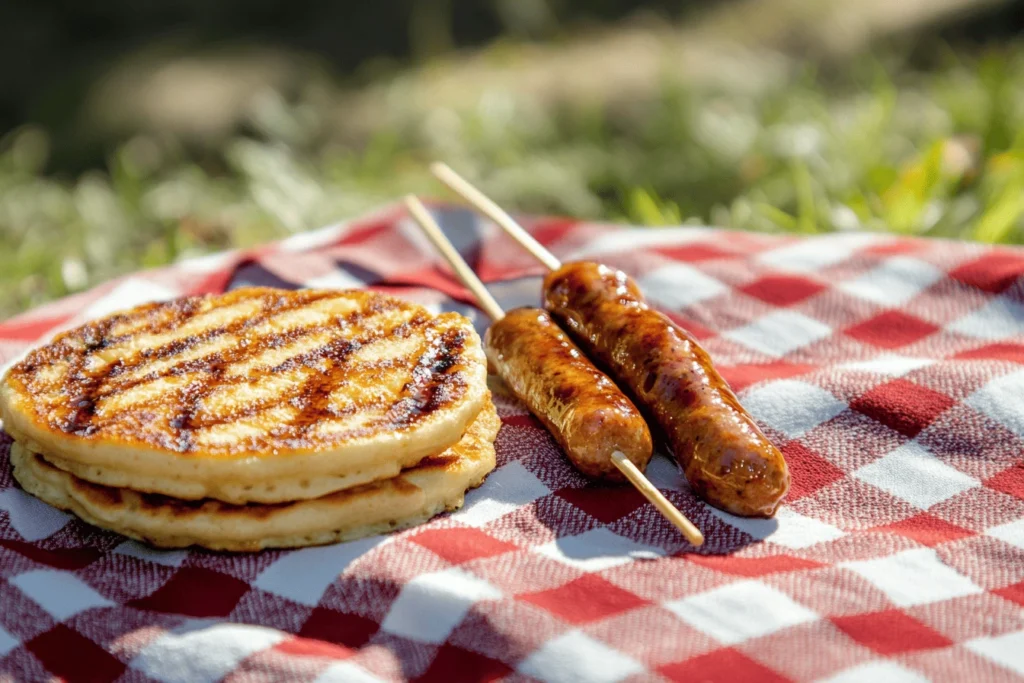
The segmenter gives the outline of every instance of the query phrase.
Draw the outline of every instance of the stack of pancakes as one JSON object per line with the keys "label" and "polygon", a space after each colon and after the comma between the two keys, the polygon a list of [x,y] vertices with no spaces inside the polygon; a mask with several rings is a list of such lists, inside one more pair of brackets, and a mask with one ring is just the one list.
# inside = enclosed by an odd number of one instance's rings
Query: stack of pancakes
{"label": "stack of pancakes", "polygon": [[486,385],[486,364],[479,338],[468,320],[454,313],[434,315],[419,306],[373,292],[245,288],[220,296],[187,298],[141,306],[82,326],[33,351],[6,374],[0,387],[0,407],[4,429],[15,439],[11,452],[15,478],[28,492],[91,523],[163,547],[203,546],[228,551],[301,546],[345,540],[411,526],[462,504],[466,490],[480,484],[495,465],[494,442],[500,423]]}

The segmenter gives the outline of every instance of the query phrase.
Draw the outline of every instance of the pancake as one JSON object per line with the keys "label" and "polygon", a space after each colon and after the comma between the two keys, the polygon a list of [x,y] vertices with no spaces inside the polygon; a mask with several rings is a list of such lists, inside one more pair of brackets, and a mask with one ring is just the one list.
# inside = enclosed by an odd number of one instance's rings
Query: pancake
{"label": "pancake", "polygon": [[332,475],[302,476],[298,478],[279,478],[268,482],[222,481],[213,486],[206,482],[192,480],[151,477],[135,473],[88,465],[47,454],[41,456],[54,466],[90,482],[117,488],[129,488],[144,492],[155,492],[185,500],[196,500],[211,497],[227,502],[241,504],[250,502],[273,503],[313,498],[378,480],[397,476],[404,466],[412,465],[393,460],[369,464],[360,469],[344,475]]}
{"label": "pancake", "polygon": [[422,307],[374,292],[243,288],[223,295],[185,298],[141,306],[81,326],[36,349],[9,370],[0,386],[0,410],[6,431],[28,451],[45,454],[55,464],[85,480],[186,499],[218,498],[232,503],[259,502],[273,503],[312,497],[389,476],[455,444],[488,400],[486,364],[478,335],[465,317],[452,313],[433,316]]}
{"label": "pancake", "polygon": [[488,401],[461,440],[444,452],[428,458],[393,478],[308,500],[270,505],[234,505],[215,500],[183,501],[156,494],[147,494],[89,483],[49,464],[44,458],[15,442],[10,453],[16,479],[28,492],[59,508],[70,511],[89,523],[164,548],[198,545],[216,550],[251,551],[274,547],[296,547],[351,540],[417,525],[446,510],[458,509],[463,504],[465,491],[479,485],[495,465],[494,440],[501,424],[494,406]]}

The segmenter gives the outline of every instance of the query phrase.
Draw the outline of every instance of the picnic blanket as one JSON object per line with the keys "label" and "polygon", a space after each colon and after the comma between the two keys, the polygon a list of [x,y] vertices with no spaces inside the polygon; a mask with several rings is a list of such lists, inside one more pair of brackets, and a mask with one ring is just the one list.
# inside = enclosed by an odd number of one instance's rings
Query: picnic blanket
{"label": "picnic blanket", "polygon": [[[515,400],[499,397],[498,467],[458,512],[401,533],[326,547],[232,555],[193,550],[160,552],[87,525],[24,494],[11,477],[5,436],[0,455],[0,678],[111,681],[386,681],[529,680],[556,681],[999,681],[1024,676],[1024,250],[858,232],[805,238],[697,228],[638,229],[545,218],[523,221],[561,260],[592,259],[620,267],[637,278],[652,300],[701,340],[746,406],[787,456],[794,483],[775,520],[735,518],[697,501],[670,459],[657,454],[647,474],[706,534],[706,545],[694,549],[631,488],[594,486],[575,472],[540,425]],[[0,357],[8,362],[53,332],[137,303],[256,284],[284,287],[369,287],[471,317],[481,332],[488,323],[399,206],[250,251],[220,254],[126,277],[19,316],[0,326]],[[505,308],[539,303],[541,267],[495,227],[462,208],[435,204],[432,211]]]}

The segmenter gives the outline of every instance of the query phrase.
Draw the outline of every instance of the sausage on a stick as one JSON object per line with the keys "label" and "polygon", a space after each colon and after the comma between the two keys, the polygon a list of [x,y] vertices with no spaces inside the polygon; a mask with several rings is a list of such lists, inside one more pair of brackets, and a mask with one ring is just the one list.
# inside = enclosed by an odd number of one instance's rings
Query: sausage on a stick
{"label": "sausage on a stick", "polygon": [[573,464],[585,475],[620,481],[625,479],[611,458],[613,452],[621,452],[642,471],[651,458],[653,446],[648,426],[633,404],[610,379],[590,362],[544,310],[535,308],[516,308],[492,324],[485,334],[484,347],[488,359],[512,390],[545,425],[559,443]]}
{"label": "sausage on a stick", "polygon": [[695,492],[715,507],[742,516],[773,516],[788,490],[790,477],[783,455],[763,434],[710,361],[710,357],[691,335],[647,304],[638,286],[622,272],[595,263],[575,263],[563,265],[504,211],[444,164],[434,164],[431,171],[445,184],[491,218],[551,271],[544,279],[544,307],[563,325],[581,348],[620,384],[657,423]]}
{"label": "sausage on a stick", "polygon": [[514,393],[549,430],[574,466],[588,476],[616,481],[629,480],[695,545],[703,543],[703,535],[641,474],[652,456],[652,439],[646,422],[633,404],[610,379],[593,365],[542,308],[517,308],[505,314],[448,241],[421,203],[412,196],[406,202],[410,212],[493,320],[485,335],[484,346],[488,359]]}
{"label": "sausage on a stick", "polygon": [[694,491],[716,507],[741,516],[772,516],[789,488],[790,476],[782,453],[766,438],[713,365],[707,353],[692,336],[661,313],[649,307],[636,284],[621,271],[593,263],[568,263],[544,277],[544,307],[559,320],[599,366],[608,370],[647,409],[664,434]]}

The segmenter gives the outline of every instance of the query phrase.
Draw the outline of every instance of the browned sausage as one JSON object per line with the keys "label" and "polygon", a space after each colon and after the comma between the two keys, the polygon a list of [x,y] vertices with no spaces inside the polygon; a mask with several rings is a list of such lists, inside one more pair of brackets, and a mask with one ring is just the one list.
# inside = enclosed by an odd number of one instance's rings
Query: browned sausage
{"label": "browned sausage", "polygon": [[596,368],[572,342],[544,310],[536,308],[521,308],[507,312],[505,317],[493,323],[485,334],[484,347],[489,360],[512,390],[550,431],[573,464],[585,475],[620,481],[624,479],[610,458],[614,451],[620,451],[642,471],[652,456],[652,438],[647,424],[634,405],[608,377]]}
{"label": "browned sausage", "polygon": [[548,274],[544,282],[545,307],[564,325],[583,349],[646,409],[660,427],[694,491],[715,507],[742,516],[772,516],[789,488],[790,476],[781,452],[768,441],[712,364],[708,355],[695,339],[665,316],[649,307],[636,284],[623,272],[594,263],[570,263]]}

